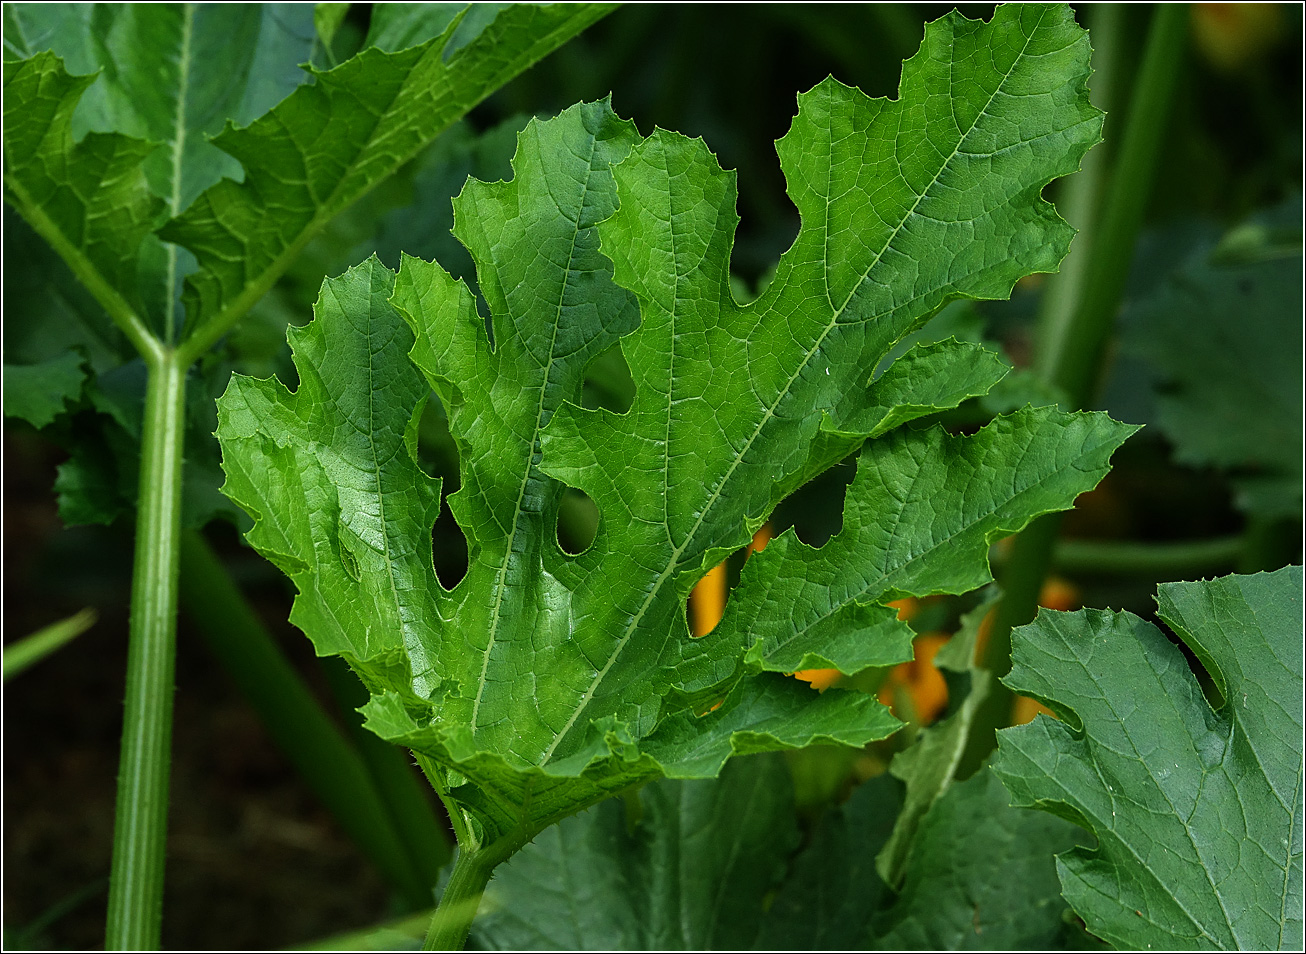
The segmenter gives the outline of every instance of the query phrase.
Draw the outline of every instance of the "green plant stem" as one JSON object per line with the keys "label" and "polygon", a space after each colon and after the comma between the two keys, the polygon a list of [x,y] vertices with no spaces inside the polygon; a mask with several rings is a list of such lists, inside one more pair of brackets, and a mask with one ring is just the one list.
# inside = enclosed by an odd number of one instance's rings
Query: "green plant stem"
{"label": "green plant stem", "polygon": [[[1206,574],[1237,567],[1248,545],[1248,533],[1188,541],[1153,542],[1079,539],[1058,539],[1052,555],[1052,567],[1070,575],[1113,576],[1139,576],[1163,581],[1187,578],[1195,574]],[[991,565],[1000,573],[1011,562],[1011,555],[996,545],[990,552]]]}
{"label": "green plant stem", "polygon": [[455,800],[449,796],[441,780],[441,769],[432,759],[414,750],[413,753],[415,760],[445,808],[458,845],[473,844],[473,836],[462,811]]}
{"label": "green plant stem", "polygon": [[[240,592],[199,531],[187,530],[182,536],[180,597],[183,609],[212,652],[258,713],[269,734],[345,831],[371,859],[412,908],[430,908],[438,869],[451,853],[440,836],[440,825],[427,805],[406,806],[416,812],[424,809],[427,817],[414,819],[406,828],[395,815],[368,764],[318,702]],[[442,853],[435,864],[424,864],[414,853],[420,849]],[[426,838],[414,839],[413,828]],[[408,780],[414,788],[418,783],[409,776]]]}
{"label": "green plant stem", "polygon": [[1209,573],[1235,567],[1245,545],[1245,535],[1231,535],[1211,539],[1165,543],[1149,543],[1126,541],[1060,540],[1053,554],[1053,564],[1057,569],[1074,574],[1139,576],[1164,580],[1187,578],[1194,574]]}
{"label": "green plant stem", "polygon": [[[1108,164],[1107,141],[1090,150],[1083,159],[1079,173],[1065,179],[1057,200],[1058,214],[1079,230],[1056,275],[1047,281],[1040,303],[1033,360],[1035,372],[1045,381],[1054,380],[1054,363],[1064,351],[1066,336],[1083,291],[1096,230],[1083,227],[1091,222],[1102,200]],[[1102,4],[1093,10],[1092,29],[1094,70],[1090,80],[1092,104],[1110,113],[1118,91],[1121,52],[1125,13],[1124,4]]]}
{"label": "green plant stem", "polygon": [[120,761],[106,938],[107,949],[153,950],[159,947],[169,783],[180,543],[186,368],[171,350],[159,349],[157,357],[147,354],[148,379],[142,437],[142,456],[131,604],[124,725]]}
{"label": "green plant stem", "polygon": [[[1109,173],[1098,164],[1081,173],[1099,181],[1079,186],[1087,196],[1102,195],[1105,203],[1095,223],[1090,216],[1082,224],[1092,238],[1084,253],[1083,269],[1073,280],[1079,285],[1077,299],[1053,296],[1052,305],[1066,310],[1044,321],[1039,343],[1047,350],[1034,361],[1048,383],[1063,390],[1072,409],[1091,405],[1103,365],[1103,358],[1126,281],[1137,236],[1156,175],[1168,114],[1180,73],[1189,15],[1185,5],[1163,5],[1155,9],[1142,61],[1134,86],[1115,167]],[[1051,514],[1034,521],[1018,536],[1002,579],[1003,596],[991,624],[981,663],[999,678],[1010,671],[1011,628],[1032,620],[1057,540],[1062,515]],[[1010,725],[1012,693],[999,682],[977,715],[967,749],[964,772],[973,771],[996,745],[995,730]],[[1096,47],[1109,48],[1120,44],[1121,14],[1117,5],[1099,7],[1093,35]],[[1115,56],[1110,52],[1105,59],[1107,67],[1114,66]]]}
{"label": "green plant stem", "polygon": [[94,608],[86,608],[71,616],[49,625],[3,649],[3,681],[8,681],[57,650],[93,625],[97,618]]}
{"label": "green plant stem", "polygon": [[494,869],[510,852],[496,851],[492,846],[486,849],[466,851],[459,849],[450,878],[432,918],[422,950],[430,951],[448,950],[457,951],[463,948],[487,885]]}
{"label": "green plant stem", "polygon": [[[1076,407],[1090,406],[1103,364],[1102,357],[1114,326],[1115,314],[1128,277],[1136,240],[1157,173],[1171,105],[1180,76],[1188,25],[1188,8],[1183,3],[1156,6],[1129,108],[1114,170],[1109,175],[1109,186],[1098,222],[1088,225],[1093,234],[1077,305],[1060,342],[1039,364],[1047,369],[1047,381],[1065,390]],[[1103,14],[1114,14],[1110,7],[1102,7]]]}

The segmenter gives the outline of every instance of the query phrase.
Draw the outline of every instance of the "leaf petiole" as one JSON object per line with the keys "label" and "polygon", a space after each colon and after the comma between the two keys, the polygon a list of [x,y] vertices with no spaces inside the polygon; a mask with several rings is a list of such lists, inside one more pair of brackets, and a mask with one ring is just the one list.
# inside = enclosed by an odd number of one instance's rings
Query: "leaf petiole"
{"label": "leaf petiole", "polygon": [[426,951],[445,950],[461,950],[464,946],[485,890],[495,867],[511,853],[496,852],[491,848],[474,851],[464,851],[460,848],[455,858],[452,874],[433,916],[423,947]]}
{"label": "leaf petiole", "polygon": [[146,355],[149,372],[142,437],[142,455],[132,592],[126,693],[106,936],[107,949],[156,949],[160,938],[169,781],[180,551],[182,479],[187,365],[170,349],[162,349],[157,356]]}

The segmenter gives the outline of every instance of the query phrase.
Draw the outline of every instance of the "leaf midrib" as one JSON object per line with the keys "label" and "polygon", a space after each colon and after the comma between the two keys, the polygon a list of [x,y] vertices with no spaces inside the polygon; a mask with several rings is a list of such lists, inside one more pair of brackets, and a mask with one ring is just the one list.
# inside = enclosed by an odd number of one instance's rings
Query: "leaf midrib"
{"label": "leaf midrib", "polygon": [[[169,199],[169,214],[173,219],[180,213],[182,168],[187,133],[186,116],[191,64],[191,50],[195,12],[195,3],[185,3],[182,9],[182,25],[181,48],[179,54],[177,99],[174,122],[174,132],[171,156],[171,195]],[[176,322],[178,245],[171,242],[165,242],[167,256],[163,337],[171,345],[175,336]]]}
{"label": "leaf midrib", "polygon": [[[538,466],[534,461],[534,452],[540,441],[541,423],[547,398],[552,371],[557,365],[554,352],[578,242],[581,230],[580,217],[583,213],[583,201],[571,238],[565,273],[567,277],[561,284],[552,327],[548,361],[540,391],[530,453],[527,459],[513,512],[512,524],[506,543],[504,559],[499,567],[489,633],[471,717],[473,732],[478,728],[477,719],[480,705],[486,687],[489,665],[502,615],[506,576],[514,553],[513,545],[522,512],[521,503],[532,474],[538,471]],[[586,177],[580,191],[582,196],[587,195],[593,174],[593,161],[597,148],[597,138],[590,137],[590,153],[586,161]]]}

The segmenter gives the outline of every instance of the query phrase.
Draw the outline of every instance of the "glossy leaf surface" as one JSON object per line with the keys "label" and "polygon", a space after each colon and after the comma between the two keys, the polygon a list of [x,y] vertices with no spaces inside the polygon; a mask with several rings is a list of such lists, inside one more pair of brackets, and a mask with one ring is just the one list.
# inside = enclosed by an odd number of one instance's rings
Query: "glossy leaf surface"
{"label": "glossy leaf surface", "polygon": [[[509,183],[470,183],[455,203],[455,233],[471,253],[490,312],[488,327],[468,290],[437,267],[408,257],[396,277],[374,260],[324,285],[315,322],[292,336],[301,385],[293,396],[273,381],[234,380],[219,414],[229,494],[258,519],[250,540],[297,581],[295,619],[322,652],[346,655],[372,689],[368,726],[444,766],[439,780],[486,841],[524,839],[559,817],[652,777],[713,777],[731,755],[828,741],[856,745],[890,734],[898,723],[868,695],[813,691],[781,674],[813,652],[849,667],[906,658],[911,635],[880,602],[904,595],[962,591],[987,582],[987,544],[1094,485],[1131,429],[1099,416],[1024,409],[965,439],[893,426],[983,391],[1003,373],[993,356],[955,340],[919,347],[871,381],[887,351],[952,296],[1003,296],[1023,273],[1055,268],[1071,233],[1038,194],[1047,180],[1074,170],[1100,125],[1083,96],[1088,46],[1064,7],[1002,8],[990,25],[951,16],[932,26],[921,53],[906,64],[900,101],[877,101],[829,80],[800,98],[799,113],[778,151],[804,224],[766,294],[746,307],[733,301],[727,278],[736,217],[734,183],[702,144],[661,130],[644,140],[603,103],[578,106],[523,132]],[[738,609],[709,638],[691,641],[683,615],[687,592],[706,570],[743,543],[783,496],[879,434],[863,451],[841,538],[817,553],[783,538],[758,558],[756,578],[734,594]],[[429,535],[439,504],[438,486],[414,464],[415,423],[428,387],[439,396],[460,454],[461,487],[449,503],[467,539],[470,569],[450,593],[434,580]],[[628,413],[577,407],[587,363],[618,341],[636,387]],[[599,532],[583,554],[567,555],[555,537],[565,487],[581,489],[599,506]],[[788,586],[782,615],[766,592]]]}

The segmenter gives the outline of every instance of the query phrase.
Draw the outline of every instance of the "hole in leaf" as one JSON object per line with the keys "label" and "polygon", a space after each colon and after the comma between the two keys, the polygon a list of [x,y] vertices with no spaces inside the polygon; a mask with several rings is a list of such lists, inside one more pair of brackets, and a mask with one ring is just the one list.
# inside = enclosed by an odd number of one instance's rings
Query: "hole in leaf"
{"label": "hole in leaf", "polygon": [[793,492],[778,505],[771,518],[772,533],[777,536],[792,526],[801,541],[818,549],[841,530],[847,488],[855,476],[857,455],[853,454],[841,462]]}
{"label": "hole in leaf", "polygon": [[728,561],[724,561],[706,573],[693,588],[687,601],[686,611],[690,624],[690,633],[696,638],[708,635],[718,624],[723,615],[729,592],[729,572]]}
{"label": "hole in leaf", "polygon": [[432,562],[439,582],[447,590],[452,590],[465,575],[468,567],[468,553],[466,540],[448,505],[448,497],[460,488],[459,454],[451,433],[447,416],[439,399],[433,395],[428,401],[419,420],[418,433],[418,463],[429,475],[443,479],[441,508],[432,530]]}
{"label": "hole in leaf", "polygon": [[468,551],[465,537],[448,506],[447,495],[445,493],[440,514],[432,529],[432,559],[437,578],[443,588],[451,591],[465,577],[468,567]]}
{"label": "hole in leaf", "polygon": [[556,533],[559,546],[567,555],[576,556],[582,554],[592,545],[597,533],[599,521],[599,511],[597,506],[587,494],[575,488],[566,487],[559,504]]}
{"label": "hole in leaf", "polygon": [[582,387],[581,402],[586,409],[602,408],[624,414],[629,410],[636,392],[632,376],[619,344],[614,344],[591,360],[586,369]]}
{"label": "hole in leaf", "polygon": [[762,550],[773,537],[772,526],[768,523],[759,528],[750,544],[736,551],[706,574],[693,588],[686,602],[685,610],[691,635],[696,638],[708,635],[722,619],[732,590],[738,583],[745,563],[752,552]]}
{"label": "hole in leaf", "polygon": [[719,709],[725,700],[724,695],[709,704],[703,704],[693,710],[696,717],[701,718]]}

